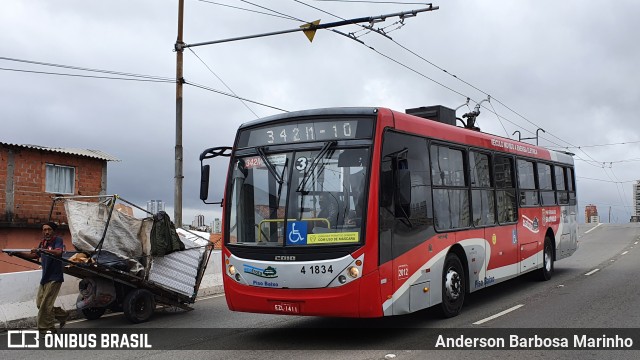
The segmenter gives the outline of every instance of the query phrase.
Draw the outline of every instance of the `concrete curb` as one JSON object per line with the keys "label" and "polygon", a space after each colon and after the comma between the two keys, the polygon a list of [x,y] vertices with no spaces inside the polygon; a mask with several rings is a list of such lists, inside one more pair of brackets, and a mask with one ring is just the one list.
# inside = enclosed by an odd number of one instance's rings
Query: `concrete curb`
{"label": "concrete curb", "polygon": [[[4,289],[0,293],[0,330],[31,328],[36,326],[37,309],[35,303],[38,285],[41,277],[41,270],[0,274],[0,289]],[[221,269],[221,252],[215,249],[212,254],[200,286],[196,300],[199,298],[223,293]],[[78,294],[78,284],[81,280],[65,274],[65,279],[55,304],[70,312],[70,319],[77,319],[83,316],[76,309],[76,302]]]}

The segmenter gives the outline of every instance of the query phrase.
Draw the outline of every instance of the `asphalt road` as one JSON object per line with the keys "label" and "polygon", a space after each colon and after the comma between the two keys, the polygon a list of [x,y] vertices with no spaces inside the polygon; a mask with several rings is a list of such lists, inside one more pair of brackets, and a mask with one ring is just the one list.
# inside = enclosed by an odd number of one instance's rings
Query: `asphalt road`
{"label": "asphalt road", "polygon": [[[107,316],[95,321],[75,321],[67,326],[74,331],[105,331],[123,329],[135,333],[160,332],[153,342],[154,350],[55,351],[47,350],[46,357],[50,359],[135,359],[140,358],[176,360],[205,358],[212,359],[267,359],[273,357],[280,359],[453,359],[466,358],[481,359],[516,357],[520,359],[556,358],[579,359],[640,359],[640,350],[541,350],[518,348],[514,350],[466,350],[455,347],[444,350],[423,350],[432,348],[439,334],[452,339],[467,336],[510,339],[513,335],[527,339],[537,333],[542,337],[572,339],[574,334],[601,337],[604,331],[609,336],[636,333],[640,330],[640,291],[636,284],[640,266],[640,224],[611,225],[602,224],[596,227],[587,225],[579,227],[579,249],[572,257],[556,262],[554,276],[550,281],[542,282],[523,277],[499,284],[470,295],[460,316],[449,319],[440,319],[435,311],[429,309],[408,315],[381,319],[344,319],[235,313],[228,310],[223,295],[198,301],[191,312],[171,309],[158,311],[148,323],[132,325],[120,314]],[[0,359],[30,359],[43,356],[42,352],[26,350],[0,351]],[[6,334],[0,334],[0,341],[6,342]],[[640,349],[640,339],[633,347]],[[164,345],[170,350],[156,350]]]}

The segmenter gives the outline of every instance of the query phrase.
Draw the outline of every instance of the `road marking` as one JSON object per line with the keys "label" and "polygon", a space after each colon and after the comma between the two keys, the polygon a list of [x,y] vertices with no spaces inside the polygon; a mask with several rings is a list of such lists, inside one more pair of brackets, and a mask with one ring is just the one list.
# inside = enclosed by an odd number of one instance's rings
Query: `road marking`
{"label": "road marking", "polygon": [[586,234],[594,230],[602,224],[603,223],[600,223],[591,229],[585,232],[585,234]]}
{"label": "road marking", "polygon": [[623,255],[624,255],[628,253],[628,251],[624,251],[624,252],[620,254]]}
{"label": "road marking", "polygon": [[479,325],[499,317],[513,311],[518,309],[523,306],[525,305],[521,304],[520,304],[513,307],[496,314],[486,318],[473,323],[475,325]]}
{"label": "road marking", "polygon": [[[100,318],[106,318],[121,315],[124,313],[122,312],[111,312],[113,313],[108,313],[101,316]],[[75,320],[73,320],[67,321],[66,324],[71,324],[88,321],[92,321],[83,317]]]}
{"label": "road marking", "polygon": [[591,275],[598,271],[599,271],[599,269],[595,269],[585,274],[587,276]]}
{"label": "road marking", "polygon": [[638,241],[634,242],[634,245],[637,245],[638,243]]}
{"label": "road marking", "polygon": [[202,297],[195,299],[198,300],[203,300],[219,297],[221,297],[225,295],[224,293],[222,294],[212,295],[210,296]]}

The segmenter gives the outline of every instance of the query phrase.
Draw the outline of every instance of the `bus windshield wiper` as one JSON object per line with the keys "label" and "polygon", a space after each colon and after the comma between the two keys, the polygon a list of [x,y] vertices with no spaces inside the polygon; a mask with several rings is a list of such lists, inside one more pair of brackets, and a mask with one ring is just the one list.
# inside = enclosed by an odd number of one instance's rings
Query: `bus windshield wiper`
{"label": "bus windshield wiper", "polygon": [[257,150],[258,153],[268,170],[278,183],[278,186],[276,202],[279,206],[280,202],[281,193],[284,181],[283,177],[288,165],[288,158],[286,158],[285,162],[283,167],[282,174],[279,174],[271,162],[267,157],[264,151],[264,147],[258,147]]}
{"label": "bus windshield wiper", "polygon": [[325,143],[323,147],[310,165],[308,169],[303,176],[303,180],[297,188],[298,189],[295,190],[299,192],[303,190],[310,177],[306,176],[309,174],[313,173],[313,172],[320,161],[333,145],[337,143],[336,141],[330,141]]}
{"label": "bus windshield wiper", "polygon": [[[276,180],[280,185],[282,185],[284,181],[282,175],[278,174],[275,168],[271,162],[267,157],[264,151],[264,147],[258,147],[256,150],[263,161],[265,165],[271,174]],[[283,172],[284,174],[284,169]]]}

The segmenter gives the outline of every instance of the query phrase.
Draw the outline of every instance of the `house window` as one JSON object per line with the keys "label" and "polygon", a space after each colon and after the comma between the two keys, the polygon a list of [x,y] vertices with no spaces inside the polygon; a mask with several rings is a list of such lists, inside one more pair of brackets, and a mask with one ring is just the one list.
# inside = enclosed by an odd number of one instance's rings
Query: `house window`
{"label": "house window", "polygon": [[46,193],[67,194],[74,194],[75,174],[75,168],[73,167],[63,166],[51,164],[46,164]]}

